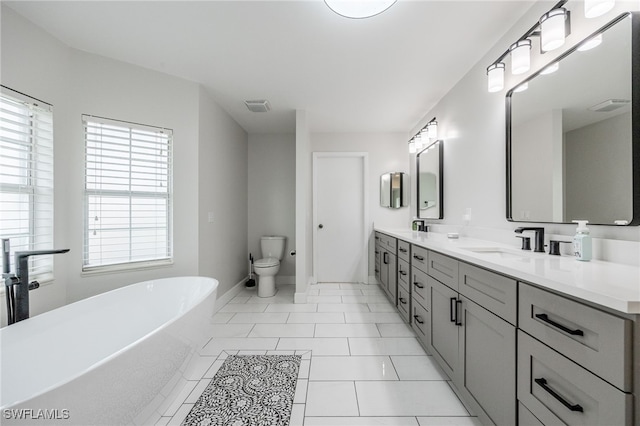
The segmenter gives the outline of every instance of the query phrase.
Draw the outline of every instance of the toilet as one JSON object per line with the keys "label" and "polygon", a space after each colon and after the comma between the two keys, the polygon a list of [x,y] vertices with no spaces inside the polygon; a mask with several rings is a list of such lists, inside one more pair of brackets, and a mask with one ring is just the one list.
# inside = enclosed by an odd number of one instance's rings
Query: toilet
{"label": "toilet", "polygon": [[275,283],[275,276],[278,272],[280,267],[280,261],[283,257],[286,237],[282,236],[263,236],[260,241],[262,258],[254,262],[254,270],[258,278],[258,297],[269,297],[274,296],[276,292]]}

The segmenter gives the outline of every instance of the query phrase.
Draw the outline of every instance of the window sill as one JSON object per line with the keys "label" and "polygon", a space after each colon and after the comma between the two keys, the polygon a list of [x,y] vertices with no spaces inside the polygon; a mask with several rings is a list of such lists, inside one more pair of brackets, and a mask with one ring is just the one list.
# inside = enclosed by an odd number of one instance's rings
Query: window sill
{"label": "window sill", "polygon": [[172,266],[174,264],[173,259],[165,259],[161,260],[157,260],[136,262],[129,263],[108,265],[83,268],[80,276],[88,276],[101,275],[113,273],[146,270]]}

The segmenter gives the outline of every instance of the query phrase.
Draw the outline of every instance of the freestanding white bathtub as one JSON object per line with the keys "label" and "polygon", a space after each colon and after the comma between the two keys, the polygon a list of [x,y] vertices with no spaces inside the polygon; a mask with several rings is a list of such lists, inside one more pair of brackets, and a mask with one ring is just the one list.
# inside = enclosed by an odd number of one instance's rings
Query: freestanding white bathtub
{"label": "freestanding white bathtub", "polygon": [[201,277],[177,277],[141,282],[77,302],[0,329],[0,403],[2,424],[37,424],[94,425],[144,424],[152,419],[179,382],[182,374],[192,357],[204,342],[206,328],[214,311],[218,283],[216,279]]}

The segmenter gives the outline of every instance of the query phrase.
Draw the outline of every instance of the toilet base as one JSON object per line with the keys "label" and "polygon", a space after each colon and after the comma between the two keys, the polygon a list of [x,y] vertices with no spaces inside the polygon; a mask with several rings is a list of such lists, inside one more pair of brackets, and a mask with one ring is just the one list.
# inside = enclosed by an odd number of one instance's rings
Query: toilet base
{"label": "toilet base", "polygon": [[276,292],[275,281],[275,276],[259,276],[257,287],[258,287],[258,297],[270,297],[274,296]]}

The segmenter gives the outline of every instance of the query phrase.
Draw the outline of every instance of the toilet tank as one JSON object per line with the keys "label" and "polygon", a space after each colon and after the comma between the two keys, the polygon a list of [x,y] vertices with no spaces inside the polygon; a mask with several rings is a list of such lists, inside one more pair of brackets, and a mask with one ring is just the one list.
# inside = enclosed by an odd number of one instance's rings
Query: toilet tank
{"label": "toilet tank", "polygon": [[283,259],[285,244],[286,237],[282,236],[263,236],[261,239],[261,252],[263,258],[276,258],[279,260]]}

